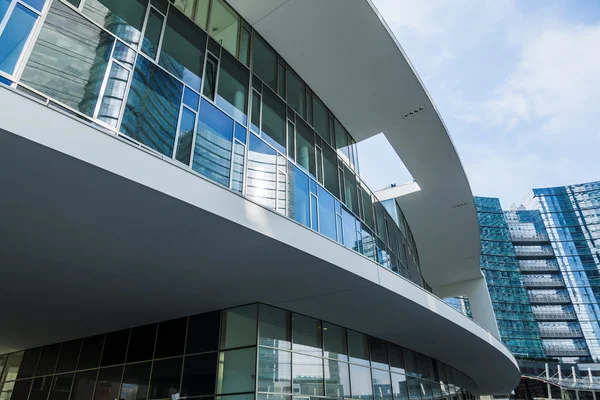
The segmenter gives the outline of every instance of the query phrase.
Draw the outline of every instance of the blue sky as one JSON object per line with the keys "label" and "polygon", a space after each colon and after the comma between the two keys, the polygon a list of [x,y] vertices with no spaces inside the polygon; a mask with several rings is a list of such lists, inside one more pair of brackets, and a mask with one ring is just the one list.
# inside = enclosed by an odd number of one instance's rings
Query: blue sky
{"label": "blue sky", "polygon": [[[531,188],[557,186],[596,180],[600,180],[600,45],[600,2],[591,0],[563,1],[541,0],[430,0],[418,1],[396,0],[373,0],[394,32],[434,100],[446,124],[460,156],[475,195],[500,197],[504,207],[521,202]],[[405,183],[411,178],[390,148],[382,157],[381,150],[374,150],[386,139],[379,137],[360,144],[361,172],[372,189],[376,190],[390,183]]]}

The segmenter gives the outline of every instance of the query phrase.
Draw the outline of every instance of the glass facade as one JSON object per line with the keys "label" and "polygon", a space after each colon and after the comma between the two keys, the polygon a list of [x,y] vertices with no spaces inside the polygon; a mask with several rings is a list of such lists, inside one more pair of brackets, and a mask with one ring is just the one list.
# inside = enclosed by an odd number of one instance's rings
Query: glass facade
{"label": "glass facade", "polygon": [[269,44],[223,0],[0,0],[0,78],[2,82],[36,97],[46,99],[50,105],[178,162],[201,176],[303,225],[329,238],[429,290],[421,275],[415,241],[399,209],[390,214],[361,180],[356,143],[352,136],[318,96]]}
{"label": "glass facade", "polygon": [[245,306],[186,317],[27,350],[0,356],[0,400],[148,400],[152,399],[233,397],[245,400],[262,399],[294,400],[314,399],[417,400],[459,400],[475,399],[473,382],[466,375],[436,360],[391,343],[316,319],[262,304],[253,304]]}

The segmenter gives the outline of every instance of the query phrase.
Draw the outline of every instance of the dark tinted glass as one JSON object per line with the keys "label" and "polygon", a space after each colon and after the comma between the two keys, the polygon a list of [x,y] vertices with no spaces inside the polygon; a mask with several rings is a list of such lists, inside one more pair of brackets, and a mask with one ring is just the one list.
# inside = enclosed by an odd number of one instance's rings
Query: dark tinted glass
{"label": "dark tinted glass", "polygon": [[105,335],[96,335],[98,336],[89,337],[84,339],[80,356],[78,365],[78,369],[87,369],[97,367],[99,366],[101,356],[105,338]]}
{"label": "dark tinted glass", "polygon": [[183,354],[185,337],[187,325],[187,318],[182,318],[159,323],[157,341],[155,353],[155,358],[160,358],[180,355]]}
{"label": "dark tinted glass", "polygon": [[217,393],[221,394],[249,392],[255,390],[256,378],[256,348],[246,348],[222,352],[220,353],[218,378],[217,385]]}
{"label": "dark tinted glass", "polygon": [[108,333],[106,339],[101,364],[102,366],[106,366],[124,363],[130,331],[130,329]]}
{"label": "dark tinted glass", "polygon": [[186,357],[184,366],[181,392],[181,396],[188,397],[206,395],[211,395],[215,393],[215,388],[217,364],[217,360],[218,352],[204,354]]}
{"label": "dark tinted glass", "polygon": [[98,370],[89,370],[91,371],[78,372],[75,376],[73,387],[71,395],[70,400],[92,400],[92,398],[94,391]]}
{"label": "dark tinted glass", "polygon": [[322,352],[321,321],[319,320],[293,313],[292,316],[292,326],[293,348],[294,351],[302,352],[321,356]]}
{"label": "dark tinted glass", "polygon": [[127,355],[127,362],[133,362],[147,360],[151,359],[153,356],[154,347],[157,329],[157,324],[152,324],[134,328],[132,329],[131,334],[130,343]]}
{"label": "dark tinted glass", "polygon": [[257,76],[262,80],[270,87],[274,90],[276,90],[277,82],[276,72],[277,66],[277,56],[274,50],[256,34],[255,33],[253,40],[253,69]]}
{"label": "dark tinted glass", "polygon": [[219,67],[217,94],[216,104],[236,119],[246,125],[247,115],[247,101],[249,86],[249,71],[232,56],[224,51],[221,56],[221,61]]}
{"label": "dark tinted glass", "polygon": [[417,376],[417,370],[414,352],[408,349],[404,348],[403,349],[404,360],[406,373],[408,375],[412,375]]}
{"label": "dark tinted glass", "polygon": [[29,379],[24,380],[15,382],[10,400],[27,400],[30,390],[32,381],[33,380]]}
{"label": "dark tinted glass", "polygon": [[51,386],[52,378],[50,375],[45,377],[39,377],[34,379],[29,397],[29,400],[46,400]]}
{"label": "dark tinted glass", "polygon": [[347,330],[348,340],[348,345],[350,360],[352,362],[360,364],[369,365],[369,348],[368,339],[366,335],[351,330]]}
{"label": "dark tinted glass", "polygon": [[73,371],[76,369],[80,351],[82,344],[82,339],[62,343],[61,349],[56,370],[57,373],[64,372]]}
{"label": "dark tinted glass", "polygon": [[164,18],[159,12],[151,8],[149,12],[144,35],[142,46],[142,51],[153,59],[156,58],[160,38],[163,24]]}
{"label": "dark tinted glass", "polygon": [[126,365],[124,371],[120,398],[124,400],[139,400],[146,399],[150,378],[151,362],[144,362],[146,363],[141,363]]}
{"label": "dark tinted glass", "polygon": [[297,163],[314,176],[316,175],[315,148],[314,134],[311,128],[307,124],[298,119],[296,127],[296,159]]}
{"label": "dark tinted glass", "polygon": [[415,356],[417,365],[417,371],[418,373],[421,377],[429,379],[429,374],[428,361],[427,359],[428,357],[420,353],[415,352]]}
{"label": "dark tinted glass", "polygon": [[57,361],[61,347],[61,344],[56,344],[52,345],[43,347],[42,353],[37,370],[36,375],[44,375],[53,374],[57,365]]}
{"label": "dark tinted glass", "polygon": [[36,348],[34,349],[26,350],[23,357],[19,370],[17,377],[17,379],[27,378],[33,376],[38,364],[42,348]]}
{"label": "dark tinted glass", "polygon": [[405,373],[403,353],[402,347],[397,345],[388,343],[388,347],[390,363],[390,367],[393,372],[401,373],[403,374]]}
{"label": "dark tinted glass", "polygon": [[182,358],[176,358],[157,361],[154,362],[152,372],[150,387],[150,391],[148,395],[148,399],[158,399],[169,398],[174,394],[178,393],[180,384],[182,363]]}
{"label": "dark tinted glass", "polygon": [[305,111],[304,102],[305,94],[304,85],[300,78],[296,74],[290,70],[287,70],[286,78],[287,94],[287,102],[297,113],[303,117],[305,116]]}
{"label": "dark tinted glass", "polygon": [[117,399],[123,372],[123,366],[116,367],[113,367],[100,369],[98,375],[94,397],[94,400],[106,400]]}
{"label": "dark tinted glass", "polygon": [[323,356],[346,361],[348,360],[347,351],[347,344],[346,329],[342,327],[324,322],[323,325],[323,339],[325,352]]}
{"label": "dark tinted glass", "polygon": [[69,400],[70,392],[73,381],[74,376],[73,372],[72,373],[59,375],[54,376],[50,393],[48,400]]}
{"label": "dark tinted glass", "polygon": [[387,369],[389,364],[386,343],[385,341],[373,337],[369,337],[369,343],[370,347],[372,367],[381,368]]}
{"label": "dark tinted glass", "polygon": [[327,145],[324,145],[323,150],[324,183],[325,188],[338,198],[340,197],[339,182],[338,173],[338,160],[336,152],[332,148]]}
{"label": "dark tinted glass", "polygon": [[252,345],[256,345],[257,315],[257,305],[256,304],[223,311],[221,326],[221,348],[232,348]]}
{"label": "dark tinted glass", "polygon": [[218,349],[218,341],[220,318],[220,313],[216,311],[214,312],[196,315],[189,318],[188,327],[186,351],[187,354],[204,352]]}
{"label": "dark tinted glass", "polygon": [[262,128],[263,138],[284,154],[286,153],[286,107],[284,102],[276,95],[272,91],[265,89],[263,93],[262,122]]}
{"label": "dark tinted glass", "polygon": [[121,0],[86,0],[82,12],[88,16],[97,23],[111,31],[126,41],[133,44],[138,43],[146,9],[147,0],[143,0],[129,1],[125,2]]}
{"label": "dark tinted glass", "polygon": [[291,333],[291,329],[290,312],[277,308],[261,304],[259,307],[259,344],[274,347],[286,349],[290,349]]}

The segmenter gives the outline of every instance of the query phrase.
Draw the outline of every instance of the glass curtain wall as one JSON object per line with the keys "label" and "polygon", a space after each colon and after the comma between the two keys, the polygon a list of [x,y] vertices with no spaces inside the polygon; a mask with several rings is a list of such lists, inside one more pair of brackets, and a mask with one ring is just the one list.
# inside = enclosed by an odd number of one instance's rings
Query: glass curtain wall
{"label": "glass curtain wall", "polygon": [[360,178],[356,142],[318,96],[269,44],[223,0],[14,0],[0,0],[0,77],[4,83],[36,97],[47,98],[50,106],[92,123],[180,163],[216,183],[281,214],[355,251],[429,290],[421,275],[415,242],[405,221],[397,221],[387,212]]}
{"label": "glass curtain wall", "polygon": [[253,304],[235,308],[200,314],[17,352],[0,356],[0,399],[5,400],[134,400],[214,398],[249,400],[260,399],[297,400],[306,399],[423,400],[474,400],[474,383],[466,375],[434,359],[395,344],[323,321],[262,304]]}

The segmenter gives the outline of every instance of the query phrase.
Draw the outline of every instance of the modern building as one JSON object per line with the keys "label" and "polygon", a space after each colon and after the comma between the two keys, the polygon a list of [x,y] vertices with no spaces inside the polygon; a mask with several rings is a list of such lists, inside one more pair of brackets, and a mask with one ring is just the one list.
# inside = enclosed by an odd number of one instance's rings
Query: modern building
{"label": "modern building", "polygon": [[[432,101],[387,25],[369,0],[173,0],[0,0],[0,246],[0,279],[5,306],[0,314],[0,400],[54,400],[265,399],[464,400],[512,390],[520,381],[517,362],[500,340],[489,294],[479,266],[479,230],[470,187],[454,146]],[[356,143],[383,132],[417,182],[373,193],[362,180]],[[467,296],[473,319],[457,312],[441,298]]]}

